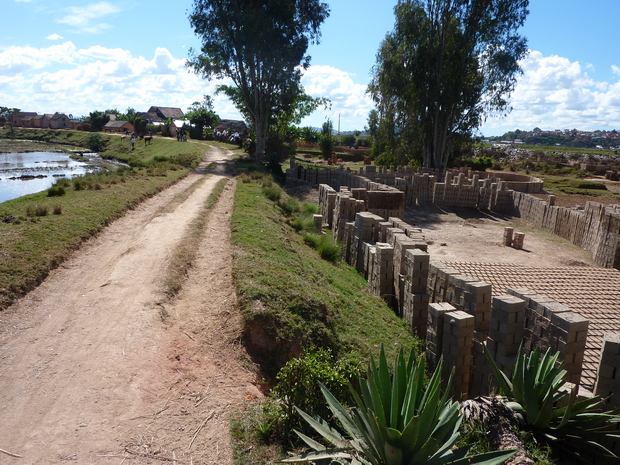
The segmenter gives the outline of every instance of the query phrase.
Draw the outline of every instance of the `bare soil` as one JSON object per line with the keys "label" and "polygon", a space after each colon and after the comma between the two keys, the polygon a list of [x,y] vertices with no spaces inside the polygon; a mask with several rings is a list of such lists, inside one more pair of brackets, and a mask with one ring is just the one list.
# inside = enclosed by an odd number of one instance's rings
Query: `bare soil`
{"label": "bare soil", "polygon": [[[261,396],[252,367],[239,341],[241,328],[231,276],[230,221],[235,183],[232,178],[211,214],[197,260],[178,298],[168,303],[161,290],[170,254],[222,175],[214,173],[178,207],[173,198],[207,173],[205,168],[215,161],[219,166],[229,155],[210,149],[199,170],[116,221],[49,276],[42,285],[0,316],[0,464],[57,464],[72,461],[82,464],[130,464],[165,463],[188,464],[232,464],[228,425],[231,410]],[[167,213],[166,205],[177,206]]]}

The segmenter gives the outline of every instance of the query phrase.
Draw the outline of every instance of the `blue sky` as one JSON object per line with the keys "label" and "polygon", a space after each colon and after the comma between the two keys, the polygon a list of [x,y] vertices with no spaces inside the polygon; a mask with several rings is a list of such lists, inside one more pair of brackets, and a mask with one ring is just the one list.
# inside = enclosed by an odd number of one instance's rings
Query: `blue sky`
{"label": "blue sky", "polygon": [[[108,108],[145,110],[152,105],[179,107],[185,111],[191,103],[214,93],[216,82],[203,80],[183,67],[190,47],[199,48],[199,40],[193,34],[187,18],[192,0],[148,1],[0,0],[2,11],[0,18],[0,105],[44,113],[59,111],[77,116]],[[565,1],[533,0],[522,34],[526,36],[531,53],[522,63],[524,72],[511,98],[513,112],[505,118],[489,118],[481,130],[484,135],[499,135],[514,129],[530,130],[537,126],[543,129],[620,129],[620,4],[618,0]],[[312,65],[303,78],[303,84],[310,95],[328,97],[333,103],[330,111],[317,111],[304,121],[304,125],[320,126],[328,117],[343,131],[363,128],[372,105],[365,92],[379,44],[394,24],[393,7],[396,1],[362,0],[355,1],[333,0],[328,2],[332,13],[323,25],[321,45],[311,47]],[[239,114],[224,96],[215,97],[216,110],[221,117],[237,119]]]}

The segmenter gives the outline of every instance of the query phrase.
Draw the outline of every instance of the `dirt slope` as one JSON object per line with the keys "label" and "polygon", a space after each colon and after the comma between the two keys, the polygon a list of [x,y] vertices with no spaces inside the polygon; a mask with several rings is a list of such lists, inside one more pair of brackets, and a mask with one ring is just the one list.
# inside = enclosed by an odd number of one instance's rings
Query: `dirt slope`
{"label": "dirt slope", "polygon": [[245,354],[237,342],[240,328],[231,276],[230,221],[235,181],[231,179],[209,220],[196,265],[175,302],[162,304],[161,283],[171,252],[221,176],[214,173],[180,205],[174,198],[203,176],[208,165],[226,157],[224,153],[213,150],[207,154],[201,170],[139,206],[96,237],[24,299],[0,315],[0,464],[52,464],[72,462],[83,464],[140,464],[145,463],[232,464],[227,422],[231,409],[260,395],[251,372],[244,368]]}

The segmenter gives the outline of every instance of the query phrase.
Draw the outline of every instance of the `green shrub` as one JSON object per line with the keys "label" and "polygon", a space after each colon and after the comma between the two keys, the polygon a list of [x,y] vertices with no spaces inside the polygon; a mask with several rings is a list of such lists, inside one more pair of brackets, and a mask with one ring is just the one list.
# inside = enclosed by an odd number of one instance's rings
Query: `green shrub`
{"label": "green shrub", "polygon": [[280,201],[281,195],[281,189],[277,187],[263,187],[262,191],[265,196],[270,200],[276,202]]}
{"label": "green shrub", "polygon": [[292,214],[300,211],[300,207],[299,203],[296,199],[291,197],[288,197],[278,203],[278,205],[284,213],[288,216],[292,215]]}
{"label": "green shrub", "polygon": [[104,139],[101,134],[97,133],[92,133],[94,134],[89,135],[86,141],[86,145],[91,152],[100,152],[104,151],[108,141]]}
{"label": "green shrub", "polygon": [[301,210],[305,213],[310,214],[318,214],[319,212],[319,205],[315,203],[307,202],[303,204],[303,209]]}
{"label": "green shrub", "polygon": [[28,205],[26,209],[26,215],[29,217],[38,217],[47,216],[48,214],[48,207],[41,205]]}
{"label": "green shrub", "polygon": [[277,376],[277,384],[272,393],[272,397],[277,403],[277,408],[272,407],[272,411],[269,415],[270,430],[268,435],[272,438],[284,442],[291,439],[293,429],[301,429],[310,434],[311,430],[296,411],[295,407],[319,416],[328,417],[329,412],[320,389],[320,383],[326,386],[342,402],[348,401],[350,394],[348,385],[365,371],[363,366],[358,361],[350,359],[337,360],[329,349],[317,349],[303,354],[298,358],[290,360],[280,371]]}
{"label": "green shrub", "polygon": [[62,196],[66,194],[66,189],[63,187],[58,185],[54,185],[47,190],[47,196],[49,197]]}
{"label": "green shrub", "polygon": [[333,262],[337,261],[341,255],[341,249],[337,242],[330,236],[313,233],[308,233],[304,235],[304,241],[309,245],[317,250],[323,259]]}
{"label": "green shrub", "polygon": [[[401,350],[391,371],[382,348],[378,364],[371,355],[367,376],[359,378],[359,394],[351,388],[354,399],[353,405],[347,408],[327,387],[321,385],[321,390],[332,415],[320,417],[296,408],[306,422],[328,443],[327,447],[299,431],[295,431],[313,451],[283,460],[281,462],[297,462],[330,459],[337,459],[330,462],[381,465],[413,464],[420,465],[464,464],[474,463],[496,465],[514,455],[514,451],[500,451],[469,457],[470,445],[455,450],[452,446],[458,441],[461,416],[458,404],[441,391],[442,362],[440,361],[427,385],[425,377],[424,355],[416,359],[413,349],[407,358]],[[447,383],[446,392],[450,390],[451,378]],[[347,434],[340,433],[342,428]]]}
{"label": "green shrub", "polygon": [[574,187],[578,189],[588,189],[603,190],[607,190],[607,186],[603,183],[594,181],[576,180],[570,182],[571,187]]}

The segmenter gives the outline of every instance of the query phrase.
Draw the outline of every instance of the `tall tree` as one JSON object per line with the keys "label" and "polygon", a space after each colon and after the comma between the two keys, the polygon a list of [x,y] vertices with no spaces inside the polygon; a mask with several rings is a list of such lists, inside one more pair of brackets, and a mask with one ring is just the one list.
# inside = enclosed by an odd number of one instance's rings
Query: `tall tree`
{"label": "tall tree", "polygon": [[[200,55],[191,50],[188,66],[205,77],[230,78],[248,116],[256,134],[256,160],[262,162],[266,137],[270,119],[278,107],[287,105],[303,91],[300,85],[301,69],[308,69],[310,58],[306,53],[309,42],[318,43],[320,38],[319,26],[329,15],[328,5],[317,0],[194,0],[193,9],[189,18],[195,33],[202,39]],[[226,93],[230,94],[230,85]]]}
{"label": "tall tree", "polygon": [[381,117],[413,155],[417,157],[423,166],[442,171],[446,168],[453,145],[468,139],[490,113],[504,113],[510,110],[507,100],[521,71],[519,61],[527,54],[527,40],[516,33],[527,17],[529,0],[400,0],[395,8],[396,23],[393,32],[389,33],[378,51],[369,92],[376,103]]}

